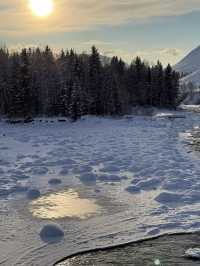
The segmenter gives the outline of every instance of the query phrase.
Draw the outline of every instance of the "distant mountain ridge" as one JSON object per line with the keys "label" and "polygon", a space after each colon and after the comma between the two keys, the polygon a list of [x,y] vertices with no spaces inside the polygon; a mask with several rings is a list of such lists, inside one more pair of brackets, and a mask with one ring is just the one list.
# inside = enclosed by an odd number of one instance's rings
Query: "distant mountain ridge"
{"label": "distant mountain ridge", "polygon": [[194,85],[199,86],[200,86],[200,46],[199,46],[193,50],[187,55],[178,63],[174,66],[174,70],[178,71],[180,73],[186,75],[181,79],[181,83],[187,83],[192,82]]}

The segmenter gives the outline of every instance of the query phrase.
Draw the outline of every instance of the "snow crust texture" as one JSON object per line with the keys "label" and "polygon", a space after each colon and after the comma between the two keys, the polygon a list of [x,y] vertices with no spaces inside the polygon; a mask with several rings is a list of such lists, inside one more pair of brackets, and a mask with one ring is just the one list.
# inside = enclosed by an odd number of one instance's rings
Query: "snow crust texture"
{"label": "snow crust texture", "polygon": [[[4,266],[51,265],[61,258],[78,251],[144,239],[166,233],[195,231],[200,229],[199,217],[200,213],[200,167],[198,155],[194,155],[186,148],[185,132],[199,125],[199,114],[183,112],[165,112],[150,116],[131,116],[127,119],[113,119],[86,117],[76,123],[58,123],[40,123],[36,121],[30,124],[11,125],[4,122],[0,122],[0,233],[0,264]],[[95,200],[102,207],[102,212],[84,220],[72,219],[45,220],[33,217],[28,208],[30,202],[34,199],[46,194],[62,190],[72,189],[78,192],[81,197]],[[58,230],[61,237],[59,242],[49,244],[48,237],[53,231],[57,237]],[[56,224],[56,229],[52,231],[48,229],[52,222]]]}

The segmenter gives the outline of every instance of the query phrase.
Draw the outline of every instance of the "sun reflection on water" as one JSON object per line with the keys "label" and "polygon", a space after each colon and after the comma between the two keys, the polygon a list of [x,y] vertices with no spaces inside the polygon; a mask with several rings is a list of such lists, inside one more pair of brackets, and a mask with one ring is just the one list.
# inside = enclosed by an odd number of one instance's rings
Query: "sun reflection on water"
{"label": "sun reflection on water", "polygon": [[42,196],[38,199],[31,202],[29,206],[29,210],[34,217],[44,219],[50,219],[73,218],[86,219],[93,215],[101,212],[101,207],[97,204],[96,204],[94,200],[80,198],[79,193],[71,189],[65,191],[57,192]]}

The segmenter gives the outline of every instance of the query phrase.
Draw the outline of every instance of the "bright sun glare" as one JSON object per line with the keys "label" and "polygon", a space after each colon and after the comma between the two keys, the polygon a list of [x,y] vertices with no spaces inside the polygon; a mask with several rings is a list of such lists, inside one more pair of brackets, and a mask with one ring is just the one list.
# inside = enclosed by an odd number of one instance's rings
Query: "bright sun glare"
{"label": "bright sun glare", "polygon": [[53,4],[53,0],[29,0],[29,4],[32,11],[34,15],[41,17],[44,17],[50,15],[52,13],[54,5]]}

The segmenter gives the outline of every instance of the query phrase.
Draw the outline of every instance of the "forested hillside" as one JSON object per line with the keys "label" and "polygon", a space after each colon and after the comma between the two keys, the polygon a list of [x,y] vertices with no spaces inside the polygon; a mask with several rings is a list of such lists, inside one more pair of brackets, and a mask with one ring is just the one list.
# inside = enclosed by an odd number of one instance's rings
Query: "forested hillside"
{"label": "forested hillside", "polygon": [[77,54],[72,50],[66,52],[62,50],[59,55],[55,55],[48,46],[43,50],[39,48],[35,49],[24,49],[20,52],[14,52],[10,53],[7,49],[0,49],[0,114],[11,118],[20,117],[25,118],[39,116],[66,116],[74,120],[78,119],[80,116],[89,114],[94,115],[121,115],[130,112],[132,106],[141,105],[139,106],[176,107],[179,88],[179,74],[172,70],[169,64],[165,69],[159,61],[155,66],[151,66],[144,62],[138,57],[129,65],[125,64],[122,60],[116,57],[111,58],[109,63],[102,62],[102,58],[96,48],[92,47],[91,54]]}

